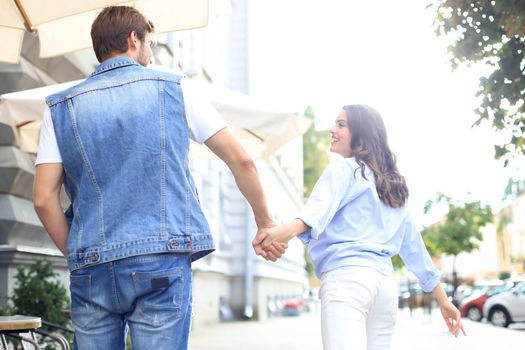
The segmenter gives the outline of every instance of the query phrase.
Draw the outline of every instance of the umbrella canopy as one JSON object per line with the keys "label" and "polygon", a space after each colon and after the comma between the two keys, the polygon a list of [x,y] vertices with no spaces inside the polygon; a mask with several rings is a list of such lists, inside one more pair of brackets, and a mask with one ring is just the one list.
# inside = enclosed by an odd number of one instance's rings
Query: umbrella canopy
{"label": "umbrella canopy", "polygon": [[0,0],[0,62],[15,63],[19,61],[23,38],[25,31],[30,31],[38,35],[40,43],[40,57],[45,58],[87,48],[92,45],[90,35],[91,25],[97,15],[103,7],[114,5],[125,5],[135,7],[154,23],[156,32],[160,33],[204,27],[208,22],[208,0],[138,0],[134,1],[112,0]]}
{"label": "umbrella canopy", "polygon": [[[310,125],[309,119],[293,111],[274,108],[251,97],[203,82],[194,82],[200,85],[212,104],[219,112],[224,119],[233,129],[242,144],[254,158],[265,158],[292,139],[304,133]],[[31,153],[36,153],[38,145],[39,133],[42,118],[45,107],[45,97],[79,83],[79,81],[65,83],[1,95],[0,100],[0,122],[10,125],[15,129],[19,144],[22,150]],[[192,142],[190,149],[190,158],[197,159],[208,159],[214,157],[207,147]]]}

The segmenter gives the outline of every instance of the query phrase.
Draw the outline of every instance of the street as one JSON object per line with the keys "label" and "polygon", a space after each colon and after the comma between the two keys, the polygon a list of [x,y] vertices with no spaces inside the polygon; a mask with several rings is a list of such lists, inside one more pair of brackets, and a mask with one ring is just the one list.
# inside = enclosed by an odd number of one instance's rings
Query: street
{"label": "street", "polygon": [[[298,317],[278,317],[262,322],[235,322],[218,324],[204,327],[191,333],[190,350],[213,350],[217,349],[232,350],[280,350],[284,349],[305,350],[317,350],[322,349],[319,313],[306,313]],[[418,350],[422,348],[426,350],[452,350],[461,349],[492,350],[496,349],[513,350],[523,350],[525,346],[525,324],[512,325],[510,329],[497,328],[487,323],[478,323],[463,319],[467,335],[455,338],[447,332],[446,326],[439,313],[439,309],[434,309],[431,317],[424,315],[421,309],[415,310],[412,318],[406,308],[399,312],[391,350]]]}

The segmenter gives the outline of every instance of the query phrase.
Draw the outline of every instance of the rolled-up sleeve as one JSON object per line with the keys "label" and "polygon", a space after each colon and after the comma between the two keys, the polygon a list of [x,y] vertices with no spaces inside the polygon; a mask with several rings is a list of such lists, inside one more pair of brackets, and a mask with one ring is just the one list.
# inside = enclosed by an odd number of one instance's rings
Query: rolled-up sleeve
{"label": "rolled-up sleeve", "polygon": [[324,231],[340,207],[342,201],[351,185],[352,175],[351,169],[344,158],[340,156],[334,156],[315,185],[303,211],[299,214],[298,218],[311,228],[298,237],[306,244],[312,239],[318,239],[319,235]]}
{"label": "rolled-up sleeve", "polygon": [[408,216],[404,225],[405,230],[403,240],[400,248],[399,255],[409,270],[418,278],[421,288],[426,292],[432,292],[441,280],[441,275],[434,265],[429,254],[419,231],[410,217]]}

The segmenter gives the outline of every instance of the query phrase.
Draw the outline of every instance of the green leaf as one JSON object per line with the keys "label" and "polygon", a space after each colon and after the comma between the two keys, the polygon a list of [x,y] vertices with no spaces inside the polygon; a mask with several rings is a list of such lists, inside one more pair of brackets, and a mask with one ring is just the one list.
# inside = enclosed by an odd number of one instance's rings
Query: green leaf
{"label": "green leaf", "polygon": [[504,159],[507,165],[512,154],[525,155],[525,148],[523,142],[523,132],[517,129],[508,128],[515,120],[523,118],[522,111],[514,112],[525,91],[525,74],[522,68],[525,64],[525,7],[523,1],[459,0],[434,0],[431,4],[436,5],[436,14],[434,24],[436,35],[446,35],[450,32],[459,35],[459,39],[450,44],[448,51],[452,53],[451,64],[453,70],[461,65],[469,67],[472,63],[481,62],[488,63],[487,67],[493,67],[489,78],[480,77],[478,95],[483,97],[480,107],[475,110],[479,117],[472,125],[479,125],[481,120],[486,119],[492,122],[493,128],[497,130],[508,129],[513,135],[512,139],[506,144],[496,145],[494,155],[496,159]]}

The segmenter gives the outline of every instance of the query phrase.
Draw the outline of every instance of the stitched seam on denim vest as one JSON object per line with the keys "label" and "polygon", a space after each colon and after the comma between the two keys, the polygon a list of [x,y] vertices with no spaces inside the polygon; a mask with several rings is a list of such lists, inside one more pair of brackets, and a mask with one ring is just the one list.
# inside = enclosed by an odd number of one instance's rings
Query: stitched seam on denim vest
{"label": "stitched seam on denim vest", "polygon": [[[136,77],[132,79],[106,84],[98,85],[97,83],[95,87],[89,87],[81,88],[65,96],[61,97],[57,99],[52,99],[46,98],[46,102],[48,105],[50,107],[57,104],[78,96],[79,95],[87,93],[94,91],[107,89],[121,86],[144,80],[156,80],[166,82],[170,82],[175,83],[180,85],[180,80],[167,78],[169,77],[152,75],[150,76],[144,76]],[[55,96],[51,95],[50,97]]]}
{"label": "stitched seam on denim vest", "polygon": [[75,217],[74,220],[78,220],[77,221],[79,225],[79,229],[77,233],[77,250],[82,247],[81,246],[83,233],[83,225],[80,213],[80,211],[77,207],[76,211],[74,208]]}
{"label": "stitched seam on denim vest", "polygon": [[[186,235],[190,235],[191,222],[190,221],[191,216],[190,215],[190,190],[191,186],[188,177],[191,176],[189,169],[189,158],[187,154],[184,159],[185,169],[184,173],[185,183],[185,233]],[[188,122],[186,116],[185,108],[185,104],[183,99],[183,95],[182,91],[179,91],[179,95],[182,100],[181,100],[183,120],[185,121],[186,127],[188,131],[190,130]],[[190,143],[190,139],[188,137],[186,141],[187,143],[187,149],[189,154]],[[181,88],[179,84],[179,90]]]}
{"label": "stitched seam on denim vest", "polygon": [[138,63],[133,60],[130,58],[120,58],[110,64],[105,64],[103,63],[97,67],[97,69],[89,76],[95,76],[106,72],[114,69],[129,66],[134,66],[132,65],[138,66]]}
{"label": "stitched seam on denim vest", "polygon": [[165,111],[164,100],[165,96],[164,89],[164,82],[159,79],[160,117],[161,159],[160,180],[160,233],[161,237],[166,237],[166,146],[167,142],[166,137],[166,128]]}
{"label": "stitched seam on denim vest", "polygon": [[72,105],[72,101],[70,98],[67,102],[68,111],[69,111],[68,115],[70,118],[72,125],[75,138],[79,147],[80,153],[85,167],[96,191],[99,208],[99,235],[102,244],[105,244],[104,228],[103,207],[103,202],[102,193],[98,184],[95,177],[93,170],[89,161],[79,134],[75,115],[73,109]]}
{"label": "stitched seam on denim vest", "polygon": [[181,252],[168,250],[165,244],[160,245],[156,247],[152,247],[140,251],[140,253],[127,251],[118,252],[114,250],[109,251],[112,254],[107,254],[101,253],[101,259],[95,263],[87,262],[84,260],[79,261],[77,258],[68,258],[68,265],[71,271],[88,266],[95,266],[104,263],[118,260],[129,257],[160,253],[170,253],[174,254],[189,253],[191,261],[194,261],[212,252],[215,248],[210,234],[210,241],[206,244],[199,244],[194,246],[188,251]]}
{"label": "stitched seam on denim vest", "polygon": [[[189,192],[190,190],[190,185],[188,179],[188,171],[190,170],[186,170],[186,173],[184,177],[185,179],[185,194],[186,198],[185,203],[185,223],[186,221],[185,229],[185,233],[186,235],[190,235],[190,196]],[[188,169],[188,166],[186,166],[186,169]]]}

